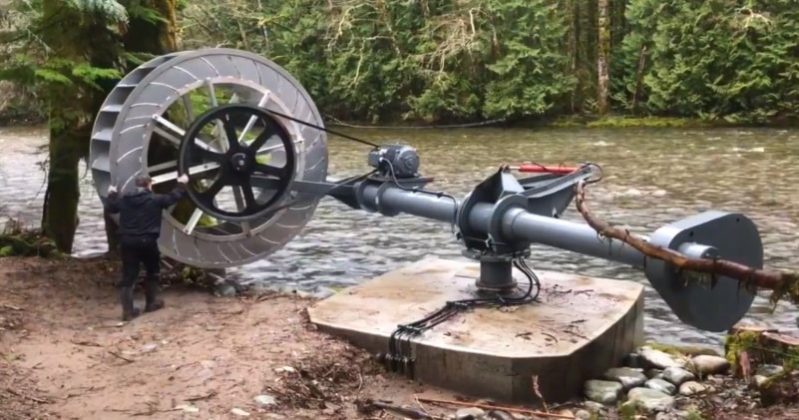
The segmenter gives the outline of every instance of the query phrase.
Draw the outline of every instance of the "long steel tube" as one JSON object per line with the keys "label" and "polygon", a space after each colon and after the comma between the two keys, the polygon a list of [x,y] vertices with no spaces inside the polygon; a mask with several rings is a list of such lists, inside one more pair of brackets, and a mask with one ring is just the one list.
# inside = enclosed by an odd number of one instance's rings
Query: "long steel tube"
{"label": "long steel tube", "polygon": [[387,213],[400,212],[454,224],[457,210],[460,206],[460,202],[447,196],[441,196],[419,192],[415,192],[383,184],[368,185],[363,189],[361,202],[367,206],[369,210]]}
{"label": "long steel tube", "polygon": [[[509,208],[501,218],[501,230],[506,239],[515,240],[524,240],[622,263],[643,269],[645,257],[638,251],[617,241],[601,240],[590,226],[555,218],[542,216],[530,213],[520,208]],[[401,212],[454,224],[457,210],[461,203],[448,197],[439,196],[405,190],[392,186],[367,185],[363,190],[362,201],[370,210],[391,213]],[[469,226],[476,231],[486,233],[491,219],[495,217],[492,204],[478,203],[471,210],[468,216]]]}
{"label": "long steel tube", "polygon": [[[519,208],[511,208],[502,217],[502,232],[509,238],[526,240],[608,260],[614,261],[643,269],[645,262],[645,256],[635,249],[616,240],[604,239],[600,238],[595,230],[586,224],[572,222],[560,219],[533,214]],[[481,208],[481,211],[490,211],[490,204],[478,204],[473,211],[478,211],[478,207],[485,206],[489,209]]]}

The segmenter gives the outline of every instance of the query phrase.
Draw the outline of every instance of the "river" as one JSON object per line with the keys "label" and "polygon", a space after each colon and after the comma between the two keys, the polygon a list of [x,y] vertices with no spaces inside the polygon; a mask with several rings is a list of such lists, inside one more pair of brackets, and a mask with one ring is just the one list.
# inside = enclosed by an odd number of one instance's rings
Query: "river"
{"label": "river", "polygon": [[[436,178],[430,188],[462,196],[503,163],[530,161],[552,164],[591,161],[604,166],[605,179],[590,189],[589,202],[597,215],[646,235],[662,225],[708,209],[744,212],[757,223],[764,242],[767,267],[799,268],[799,233],[799,195],[795,194],[799,176],[799,129],[494,129],[459,130],[361,130],[350,133],[380,142],[400,140],[418,147],[421,157],[423,174]],[[242,282],[286,290],[301,290],[322,296],[429,255],[460,259],[460,249],[448,225],[407,216],[389,218],[349,209],[331,199],[323,200],[305,231],[283,249],[263,260],[234,270]],[[37,224],[39,219],[44,174],[39,163],[45,159],[46,130],[26,128],[0,128],[0,212]],[[530,261],[532,267],[647,283],[641,272],[620,265],[551,248],[535,246]],[[648,339],[664,342],[719,345],[723,335],[697,330],[679,322],[653,289],[647,287],[645,332]],[[81,180],[80,221],[74,255],[85,256],[106,251],[100,204],[92,185],[90,172]],[[340,177],[367,171],[365,146],[334,138],[330,142],[330,175]],[[797,330],[797,310],[782,302],[773,313],[765,297],[758,297],[747,318],[787,330]],[[580,216],[571,208],[563,218],[579,221]]]}

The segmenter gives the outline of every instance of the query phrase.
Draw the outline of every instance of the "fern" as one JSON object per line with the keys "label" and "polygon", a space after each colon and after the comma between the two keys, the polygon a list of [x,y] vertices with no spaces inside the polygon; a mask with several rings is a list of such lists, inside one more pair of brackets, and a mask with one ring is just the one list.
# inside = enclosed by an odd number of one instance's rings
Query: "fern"
{"label": "fern", "polygon": [[104,80],[112,80],[119,79],[123,76],[120,71],[116,69],[94,67],[84,63],[82,63],[72,67],[71,74],[80,81],[85,84],[99,90],[104,89],[96,82]]}
{"label": "fern", "polygon": [[165,18],[156,10],[142,4],[141,0],[131,0],[127,6],[127,12],[130,18],[141,20],[153,24],[161,22],[167,22]]}
{"label": "fern", "polygon": [[39,68],[34,71],[34,75],[45,82],[49,83],[66,85],[70,85],[73,83],[71,79],[60,72],[52,69],[44,68]]}

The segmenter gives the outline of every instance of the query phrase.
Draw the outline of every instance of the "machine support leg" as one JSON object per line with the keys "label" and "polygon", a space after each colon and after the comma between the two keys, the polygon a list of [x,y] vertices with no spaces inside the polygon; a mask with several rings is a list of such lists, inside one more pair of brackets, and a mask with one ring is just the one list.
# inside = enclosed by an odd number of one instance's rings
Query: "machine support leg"
{"label": "machine support leg", "polygon": [[491,292],[502,294],[511,292],[516,288],[517,284],[512,274],[512,260],[506,256],[484,256],[480,258],[480,276],[477,280],[476,286],[482,291]]}

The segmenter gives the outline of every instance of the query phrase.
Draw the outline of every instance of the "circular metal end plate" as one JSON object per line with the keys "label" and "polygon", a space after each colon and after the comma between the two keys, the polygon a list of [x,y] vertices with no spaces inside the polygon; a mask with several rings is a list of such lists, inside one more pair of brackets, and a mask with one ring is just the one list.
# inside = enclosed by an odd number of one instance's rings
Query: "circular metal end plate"
{"label": "circular metal end plate", "polygon": [[[175,184],[178,174],[178,148],[191,122],[208,110],[226,104],[244,104],[272,110],[323,127],[322,118],[309,95],[297,81],[275,63],[252,53],[229,49],[205,49],[162,56],[144,64],[127,75],[108,96],[96,120],[91,139],[90,163],[97,192],[104,200],[109,185],[115,185],[123,194],[134,189],[133,180],[139,174],[151,175],[155,192],[168,192]],[[300,232],[313,214],[319,198],[289,192],[276,206],[288,205],[276,212],[246,220],[225,220],[208,214],[187,199],[165,213],[159,245],[165,255],[181,262],[204,268],[220,268],[237,266],[260,259],[279,249]],[[325,132],[276,117],[291,139],[296,157],[291,179],[317,182],[326,180],[328,156]],[[233,208],[240,204],[234,189],[220,194],[218,205]],[[257,157],[272,162],[286,161],[285,153],[269,152]],[[199,166],[191,169],[189,173],[200,173],[214,168]]]}
{"label": "circular metal end plate", "polygon": [[[672,266],[661,261],[647,259],[646,271],[649,281],[679,318],[687,324],[709,331],[723,331],[729,329],[745,315],[753,302],[754,294],[741,286],[737,280],[721,276],[715,279],[709,276],[701,276],[691,273],[681,273]],[[684,252],[695,249],[699,254],[692,257],[716,255],[720,258],[759,268],[763,267],[763,251],[761,239],[754,223],[744,215],[709,211],[660,228],[650,237],[650,243],[667,248]]]}

